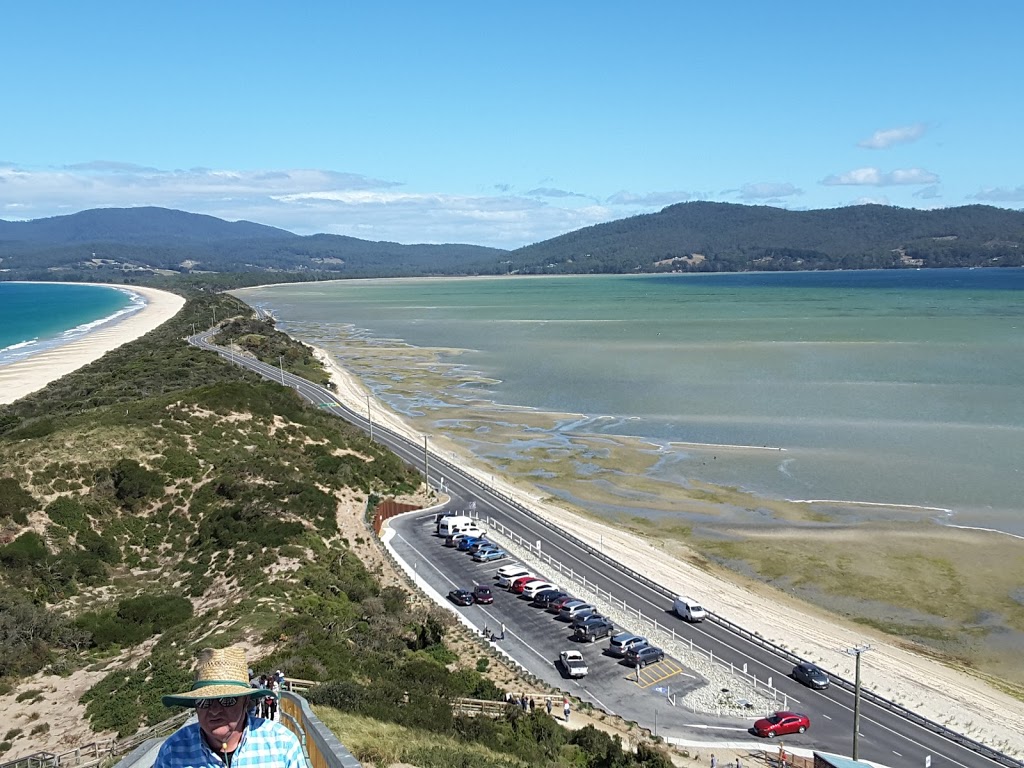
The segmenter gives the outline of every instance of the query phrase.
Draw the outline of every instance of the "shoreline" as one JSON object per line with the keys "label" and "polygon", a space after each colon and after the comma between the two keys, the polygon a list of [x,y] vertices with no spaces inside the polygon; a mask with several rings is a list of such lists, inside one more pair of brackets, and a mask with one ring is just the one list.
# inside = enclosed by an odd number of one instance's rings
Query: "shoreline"
{"label": "shoreline", "polygon": [[[89,285],[123,291],[142,298],[144,302],[141,308],[104,322],[79,337],[38,352],[0,367],[0,405],[6,405],[42,389],[52,382],[100,358],[108,352],[136,339],[155,329],[176,315],[185,303],[185,298],[170,292],[142,286],[129,286],[101,283],[73,283],[77,285]],[[17,281],[43,283],[46,281]],[[64,285],[54,282],[45,284]]]}
{"label": "shoreline", "polygon": [[[455,443],[435,434],[431,438],[433,452],[455,460],[466,472],[537,511],[547,519],[614,557],[621,563],[674,590],[698,594],[717,614],[850,680],[854,677],[853,661],[841,650],[871,641],[872,651],[861,672],[864,685],[881,695],[979,741],[1018,757],[1024,754],[1024,703],[987,684],[981,677],[955,669],[929,656],[927,649],[915,650],[904,640],[855,623],[740,574],[707,563],[698,552],[684,545],[663,541],[592,518],[585,518],[559,505],[535,486],[526,487],[478,464],[476,459]],[[372,404],[373,420],[418,443],[425,435],[384,404],[357,376],[341,366],[328,352],[311,344],[330,372],[338,397],[359,414],[367,409],[367,397]]]}

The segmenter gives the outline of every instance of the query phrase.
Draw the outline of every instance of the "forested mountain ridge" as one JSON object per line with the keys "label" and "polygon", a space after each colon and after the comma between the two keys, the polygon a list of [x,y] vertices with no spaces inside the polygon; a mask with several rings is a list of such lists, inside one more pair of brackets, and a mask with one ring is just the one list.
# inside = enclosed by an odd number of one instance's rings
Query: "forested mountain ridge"
{"label": "forested mountain ridge", "polygon": [[510,257],[522,271],[556,273],[684,271],[718,271],[977,266],[1018,266],[1024,264],[1024,212],[977,205],[925,211],[878,205],[865,205],[823,210],[793,211],[770,207],[692,201],[670,206],[659,212],[592,226],[513,251]]}
{"label": "forested mountain ridge", "polygon": [[26,222],[0,221],[0,280],[44,280],[135,281],[161,274],[219,273],[221,287],[277,281],[390,276],[661,272],[1008,266],[1024,266],[1024,212],[979,205],[925,211],[873,205],[806,211],[710,202],[690,202],[670,206],[660,211],[592,226],[511,251],[466,244],[402,244],[326,234],[304,236],[247,221],[228,222],[209,216],[158,208],[103,209]]}

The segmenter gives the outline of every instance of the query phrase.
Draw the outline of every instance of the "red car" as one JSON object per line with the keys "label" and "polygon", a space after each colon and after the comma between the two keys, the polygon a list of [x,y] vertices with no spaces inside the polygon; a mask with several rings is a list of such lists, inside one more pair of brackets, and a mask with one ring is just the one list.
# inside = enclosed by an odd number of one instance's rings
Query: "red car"
{"label": "red car", "polygon": [[489,604],[493,603],[493,595],[490,587],[485,585],[476,585],[473,591],[474,599],[477,604]]}
{"label": "red car", "polygon": [[528,583],[541,580],[535,576],[525,576],[513,581],[508,591],[518,594],[522,594],[525,587]]}
{"label": "red car", "polygon": [[753,730],[757,736],[771,738],[777,735],[783,735],[795,733],[803,733],[811,726],[808,716],[798,713],[786,711],[780,711],[758,721],[753,725]]}

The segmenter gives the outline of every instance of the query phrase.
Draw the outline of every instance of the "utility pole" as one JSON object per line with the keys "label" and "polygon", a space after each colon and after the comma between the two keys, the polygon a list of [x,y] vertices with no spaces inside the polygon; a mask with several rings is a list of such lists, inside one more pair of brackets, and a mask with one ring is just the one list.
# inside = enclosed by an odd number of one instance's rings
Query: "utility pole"
{"label": "utility pole", "polygon": [[285,382],[283,366],[283,355],[279,355],[279,362],[281,374],[281,384],[285,386]]}
{"label": "utility pole", "polygon": [[853,734],[852,751],[852,759],[857,762],[858,756],[858,742],[860,713],[861,665],[861,656],[864,652],[872,650],[871,645],[864,645],[844,650],[846,654],[855,656],[856,661],[855,666],[855,686]]}
{"label": "utility pole", "polygon": [[369,428],[369,438],[372,442],[373,438],[373,429],[370,394],[366,394],[367,408],[367,417]]}

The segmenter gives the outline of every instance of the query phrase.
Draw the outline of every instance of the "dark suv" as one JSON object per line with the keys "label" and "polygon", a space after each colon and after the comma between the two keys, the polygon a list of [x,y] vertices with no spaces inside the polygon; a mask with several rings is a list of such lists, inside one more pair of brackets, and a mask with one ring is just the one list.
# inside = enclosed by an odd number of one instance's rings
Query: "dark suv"
{"label": "dark suv", "polygon": [[626,655],[627,660],[632,666],[641,668],[649,664],[662,661],[665,657],[665,653],[662,649],[648,645],[644,645],[633,648]]}
{"label": "dark suv", "polygon": [[824,689],[829,687],[830,680],[827,674],[822,670],[813,664],[805,662],[794,667],[792,673],[793,678],[799,682],[813,689]]}
{"label": "dark suv", "polygon": [[597,615],[592,615],[580,619],[574,622],[574,636],[577,640],[581,640],[589,642],[594,642],[599,639],[609,636],[615,629],[612,621],[605,616]]}

